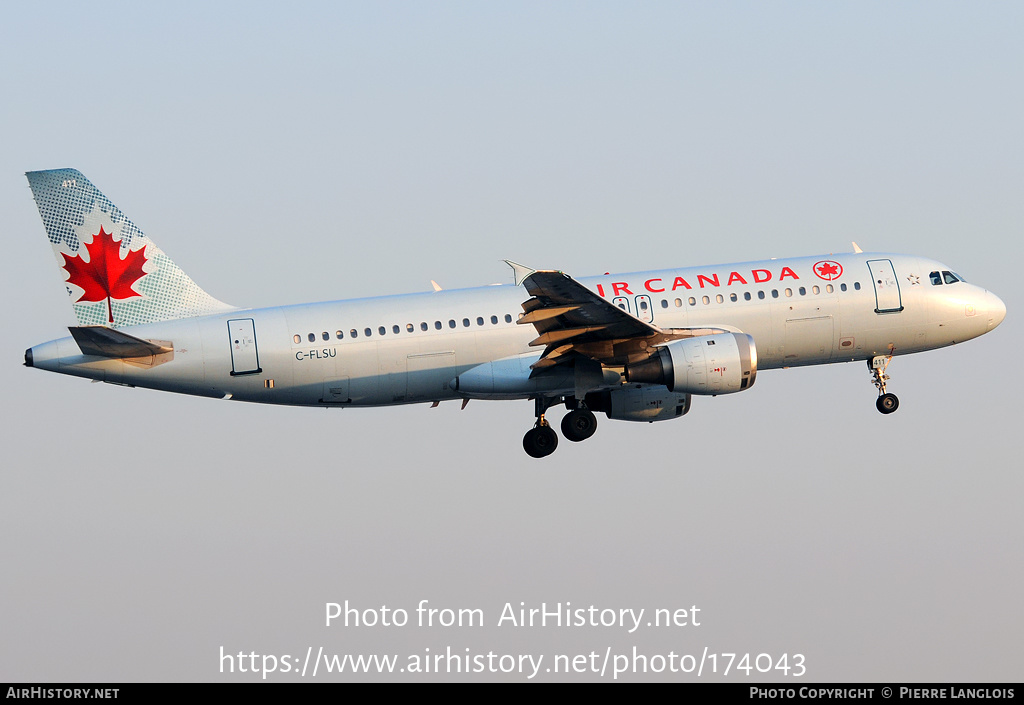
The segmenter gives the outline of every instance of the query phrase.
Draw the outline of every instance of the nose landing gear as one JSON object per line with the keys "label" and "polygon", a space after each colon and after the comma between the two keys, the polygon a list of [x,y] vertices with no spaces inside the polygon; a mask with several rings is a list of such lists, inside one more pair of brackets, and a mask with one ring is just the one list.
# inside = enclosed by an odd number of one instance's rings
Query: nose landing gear
{"label": "nose landing gear", "polygon": [[874,377],[873,382],[879,393],[876,403],[876,408],[883,414],[891,414],[899,408],[899,401],[897,395],[886,392],[886,383],[890,379],[886,372],[887,367],[892,358],[892,350],[887,356],[876,356],[866,361]]}

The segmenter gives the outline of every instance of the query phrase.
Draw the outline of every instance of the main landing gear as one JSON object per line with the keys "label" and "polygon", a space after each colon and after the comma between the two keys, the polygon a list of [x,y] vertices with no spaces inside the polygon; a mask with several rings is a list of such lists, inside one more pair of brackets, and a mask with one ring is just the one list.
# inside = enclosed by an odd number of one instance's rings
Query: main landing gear
{"label": "main landing gear", "polygon": [[[526,433],[523,439],[523,447],[527,454],[535,458],[546,457],[556,450],[558,442],[558,437],[545,418],[545,413],[548,408],[558,401],[558,399],[546,398],[535,398],[535,406],[537,421],[535,426]],[[597,420],[594,414],[581,403],[564,416],[561,423],[561,431],[568,441],[577,442],[590,438],[596,432]]]}
{"label": "main landing gear", "polygon": [[878,390],[879,395],[876,401],[876,407],[878,411],[884,414],[890,414],[897,410],[899,406],[899,402],[898,397],[894,394],[886,392],[886,383],[890,379],[886,372],[887,367],[892,358],[891,351],[888,356],[876,356],[866,361],[872,373],[874,378],[873,382]]}
{"label": "main landing gear", "polygon": [[523,447],[527,454],[535,458],[541,458],[551,454],[557,448],[558,440],[558,436],[543,417],[537,420],[537,425],[526,433],[523,439]]}
{"label": "main landing gear", "polygon": [[573,442],[577,442],[585,440],[591,437],[596,432],[597,424],[597,420],[594,414],[584,406],[582,406],[571,411],[564,416],[561,422],[561,430],[566,439]]}

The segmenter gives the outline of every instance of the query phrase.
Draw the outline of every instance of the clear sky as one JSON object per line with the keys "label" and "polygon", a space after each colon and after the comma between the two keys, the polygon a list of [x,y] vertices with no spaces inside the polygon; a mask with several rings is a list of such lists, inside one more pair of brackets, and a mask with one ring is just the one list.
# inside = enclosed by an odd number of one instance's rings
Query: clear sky
{"label": "clear sky", "polygon": [[[385,653],[560,654],[737,652],[806,655],[806,681],[1020,681],[1024,625],[1020,455],[1021,235],[1024,230],[1024,5],[1009,2],[707,3],[53,3],[12,3],[0,23],[0,205],[5,221],[2,293],[3,468],[0,476],[0,681],[251,680],[259,676],[221,673],[219,653]],[[861,363],[764,373],[745,394],[696,401],[685,419],[650,425],[601,420],[597,436],[538,463],[522,453],[521,437],[533,422],[530,402],[339,410],[272,408],[120,388],[23,368],[24,348],[65,335],[74,318],[22,172],[59,167],[78,167],[213,296],[244,307],[343,298],[512,281],[502,258],[579,275],[848,251],[851,246],[932,256],[1001,296],[1009,311],[1000,329],[958,347],[897,359],[889,370],[902,407],[889,418],[876,413],[870,377]],[[701,608],[701,626],[654,629],[497,627],[506,602],[620,609]],[[325,628],[325,603],[348,601],[362,608],[480,608],[487,622],[476,628]],[[521,674],[432,675],[415,679],[526,680]],[[738,680],[797,682],[791,675],[755,673]],[[630,676],[640,680],[689,678],[668,673]],[[600,679],[542,673],[536,680]]]}

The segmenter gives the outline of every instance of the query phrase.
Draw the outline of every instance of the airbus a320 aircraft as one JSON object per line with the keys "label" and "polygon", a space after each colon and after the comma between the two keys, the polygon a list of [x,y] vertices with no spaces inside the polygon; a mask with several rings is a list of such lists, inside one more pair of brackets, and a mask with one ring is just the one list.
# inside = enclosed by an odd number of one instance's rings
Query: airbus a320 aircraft
{"label": "airbus a320 aircraft", "polygon": [[330,407],[358,407],[478,399],[533,399],[536,421],[522,441],[527,454],[539,458],[553,453],[559,440],[544,414],[552,405],[565,404],[561,433],[570,441],[584,441],[596,432],[596,411],[612,419],[649,422],[679,418],[689,412],[692,396],[736,393],[752,388],[759,369],[866,360],[878,392],[876,407],[885,415],[898,409],[898,398],[887,390],[886,367],[893,356],[944,347],[982,335],[1001,324],[1006,305],[990,291],[968,283],[946,265],[922,257],[880,253],[855,253],[594,276],[577,280],[559,271],[533,270],[512,262],[516,284],[244,310],[218,301],[205,292],[77,170],[61,169],[26,174],[79,323],[67,337],[32,347],[25,352],[26,366],[122,385],[262,403]]}

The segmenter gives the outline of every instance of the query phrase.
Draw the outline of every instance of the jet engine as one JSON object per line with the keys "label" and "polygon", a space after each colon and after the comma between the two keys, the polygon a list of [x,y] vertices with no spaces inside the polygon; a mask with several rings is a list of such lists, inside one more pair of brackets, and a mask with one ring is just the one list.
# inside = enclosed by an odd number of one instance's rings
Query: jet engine
{"label": "jet engine", "polygon": [[665,385],[670,392],[682,394],[714,395],[732,393],[749,389],[755,381],[757,369],[757,358],[754,339],[748,334],[721,333],[671,341],[663,346],[652,356],[641,362],[626,366],[626,377],[629,382]]}

